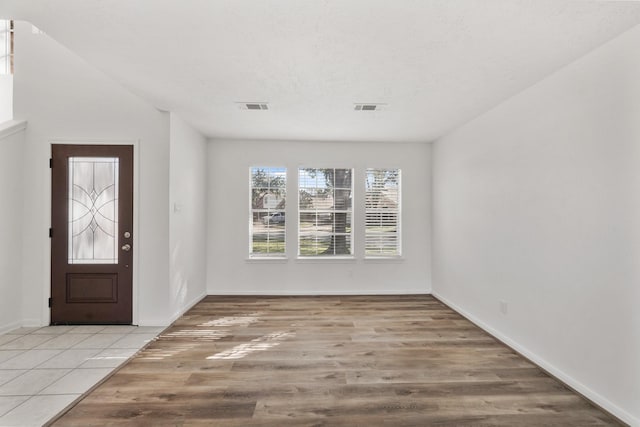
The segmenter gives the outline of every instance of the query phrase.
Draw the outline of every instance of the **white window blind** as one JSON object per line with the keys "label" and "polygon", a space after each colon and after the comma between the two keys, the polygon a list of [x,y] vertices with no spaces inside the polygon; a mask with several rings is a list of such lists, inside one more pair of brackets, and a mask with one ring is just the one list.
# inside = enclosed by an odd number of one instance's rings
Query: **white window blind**
{"label": "white window blind", "polygon": [[352,196],[353,192],[352,169],[324,168],[300,168],[298,184],[299,188],[299,243],[298,248],[300,256],[348,256],[352,254]]}
{"label": "white window blind", "polygon": [[366,172],[366,185],[365,204],[366,218],[365,253],[366,257],[392,257],[401,255],[400,244],[400,169],[378,169],[368,168]]}
{"label": "white window blind", "polygon": [[250,167],[250,178],[251,197],[250,206],[250,257],[281,257],[285,255],[285,213],[286,191],[286,168],[272,167]]}

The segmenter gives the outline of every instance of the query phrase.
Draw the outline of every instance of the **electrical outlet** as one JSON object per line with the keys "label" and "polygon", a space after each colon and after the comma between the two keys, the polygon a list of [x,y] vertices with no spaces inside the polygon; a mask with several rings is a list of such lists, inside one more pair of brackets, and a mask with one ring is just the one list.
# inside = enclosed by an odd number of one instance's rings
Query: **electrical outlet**
{"label": "electrical outlet", "polygon": [[506,301],[500,300],[499,303],[500,307],[500,311],[503,315],[507,315],[508,311],[508,304]]}

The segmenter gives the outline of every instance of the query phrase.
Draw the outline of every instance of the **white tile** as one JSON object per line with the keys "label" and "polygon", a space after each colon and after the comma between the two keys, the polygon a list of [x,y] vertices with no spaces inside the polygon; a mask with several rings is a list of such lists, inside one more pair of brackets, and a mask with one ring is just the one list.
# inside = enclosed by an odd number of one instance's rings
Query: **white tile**
{"label": "white tile", "polygon": [[19,336],[6,334],[7,335],[0,335],[0,345],[2,345],[14,340]]}
{"label": "white tile", "polygon": [[104,334],[105,333],[109,334],[118,333],[130,333],[134,331],[134,330],[138,328],[136,326],[128,325],[112,325],[106,327],[98,333]]}
{"label": "white tile", "polygon": [[69,395],[39,396],[34,396],[9,412],[0,418],[0,426],[7,427],[40,427],[76,400],[80,396],[77,394],[71,394]]}
{"label": "white tile", "polygon": [[150,333],[159,334],[165,330],[167,328],[165,327],[159,326],[161,327],[149,326],[140,326],[142,327],[137,327],[131,332],[135,334],[142,333]]}
{"label": "white tile", "polygon": [[85,392],[111,372],[112,368],[96,368],[94,369],[75,369],[49,386],[42,390],[39,394],[44,395],[71,394],[80,394]]}
{"label": "white tile", "polygon": [[38,369],[74,369],[89,360],[102,350],[96,349],[70,349],[60,353],[43,363],[37,366]]}
{"label": "white tile", "polygon": [[105,326],[93,325],[83,325],[79,326],[76,326],[68,332],[71,333],[80,333],[85,334],[87,333],[92,334],[97,333],[101,331],[105,328]]}
{"label": "white tile", "polygon": [[31,370],[8,382],[0,387],[0,396],[23,395],[34,395],[71,371],[67,369],[37,369],[35,370]]}
{"label": "white tile", "polygon": [[109,347],[114,348],[134,348],[138,349],[145,345],[156,338],[157,334],[129,334],[121,339]]}
{"label": "white tile", "polygon": [[29,399],[29,396],[0,396],[0,417],[4,415],[28,399]]}
{"label": "white tile", "polygon": [[73,346],[73,348],[96,349],[103,349],[108,347],[126,335],[124,334],[95,334]]}
{"label": "white tile", "polygon": [[0,350],[23,349],[30,349],[35,347],[55,337],[55,335],[38,335],[33,334],[21,336],[11,341],[0,346]]}
{"label": "white tile", "polygon": [[32,369],[53,357],[61,352],[61,350],[53,350],[49,349],[43,350],[37,350],[34,349],[26,351],[17,357],[12,358],[4,362],[0,363],[0,369]]}
{"label": "white tile", "polygon": [[28,371],[26,370],[0,370],[0,386],[21,375],[26,372]]}
{"label": "white tile", "polygon": [[21,327],[8,332],[8,334],[17,335],[22,335],[29,334],[42,328],[40,327]]}
{"label": "white tile", "polygon": [[0,363],[1,363],[10,359],[16,356],[25,352],[25,350],[0,350]]}
{"label": "white tile", "polygon": [[41,334],[58,335],[66,333],[77,327],[75,326],[61,325],[58,325],[54,326],[50,326],[41,328],[31,333],[36,334]]}
{"label": "white tile", "polygon": [[92,336],[91,334],[78,334],[67,333],[55,336],[55,338],[47,341],[35,347],[37,349],[68,349],[72,347],[76,344]]}
{"label": "white tile", "polygon": [[84,368],[113,368],[117,367],[126,361],[138,351],[137,349],[120,349],[112,348],[110,349],[106,349],[90,358],[79,367]]}

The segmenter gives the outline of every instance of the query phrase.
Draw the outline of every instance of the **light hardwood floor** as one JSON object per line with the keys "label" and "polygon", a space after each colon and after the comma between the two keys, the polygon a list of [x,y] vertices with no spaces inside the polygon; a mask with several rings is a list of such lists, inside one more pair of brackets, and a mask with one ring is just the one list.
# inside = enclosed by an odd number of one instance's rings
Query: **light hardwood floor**
{"label": "light hardwood floor", "polygon": [[55,422],[55,426],[103,426],[108,425],[195,426],[378,426],[590,426],[619,425],[615,420],[435,299],[429,296],[261,297],[221,297],[209,296],[197,305],[113,376]]}

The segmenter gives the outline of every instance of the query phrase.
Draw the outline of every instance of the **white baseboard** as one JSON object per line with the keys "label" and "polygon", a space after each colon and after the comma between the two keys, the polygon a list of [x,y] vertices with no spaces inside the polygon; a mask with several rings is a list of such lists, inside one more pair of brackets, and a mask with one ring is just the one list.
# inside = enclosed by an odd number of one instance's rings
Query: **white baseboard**
{"label": "white baseboard", "polygon": [[433,291],[432,295],[451,308],[491,335],[522,355],[538,366],[570,387],[594,403],[626,423],[633,427],[640,427],[640,420],[604,397],[562,371],[546,360],[538,356],[538,355],[487,324],[461,307],[444,297]]}
{"label": "white baseboard", "polygon": [[181,316],[189,310],[196,304],[202,300],[207,294],[206,295],[205,291],[188,303],[182,308],[168,318],[149,318],[143,319],[138,321],[138,326],[153,327],[166,327],[170,325]]}
{"label": "white baseboard", "polygon": [[208,295],[205,291],[199,295],[186,304],[185,306],[175,313],[174,314],[170,319],[169,324],[173,323],[174,322],[185,313],[190,310],[194,306],[204,298]]}
{"label": "white baseboard", "polygon": [[11,331],[21,327],[22,326],[22,322],[17,321],[19,322],[13,322],[6,324],[0,326],[0,335]]}
{"label": "white baseboard", "polygon": [[43,323],[42,319],[38,318],[33,318],[29,319],[23,319],[21,323],[21,326],[26,327],[43,327],[49,325],[47,324],[43,324]]}
{"label": "white baseboard", "polygon": [[427,290],[423,290],[419,291],[415,290],[377,290],[339,291],[303,291],[280,291],[273,290],[269,291],[225,291],[221,292],[217,291],[208,291],[208,296],[357,296],[380,295],[428,295],[432,293]]}
{"label": "white baseboard", "polygon": [[0,335],[22,327],[38,327],[47,326],[42,324],[41,319],[22,319],[24,320],[12,322],[4,325],[0,325]]}
{"label": "white baseboard", "polygon": [[137,325],[134,326],[147,327],[165,327],[169,326],[172,322],[167,322],[167,319],[154,318],[151,318],[139,321],[138,321]]}

